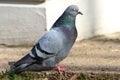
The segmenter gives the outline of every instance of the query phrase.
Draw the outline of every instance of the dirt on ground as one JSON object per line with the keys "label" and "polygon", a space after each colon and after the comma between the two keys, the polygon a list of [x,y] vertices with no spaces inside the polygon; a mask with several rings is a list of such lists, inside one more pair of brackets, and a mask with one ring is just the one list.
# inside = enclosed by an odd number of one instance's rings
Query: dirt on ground
{"label": "dirt on ground", "polygon": [[[118,38],[113,39],[104,37],[102,36],[98,36],[100,37],[95,37],[93,38],[80,41],[76,41],[76,42],[70,52],[69,56],[62,61],[59,65],[66,66],[69,68],[69,71],[115,71],[120,72],[120,43],[120,39]],[[25,55],[30,51],[32,47],[10,47],[2,46],[1,44],[0,49],[0,71],[4,71],[8,69],[9,69],[9,63],[15,61],[19,60],[21,58]]]}

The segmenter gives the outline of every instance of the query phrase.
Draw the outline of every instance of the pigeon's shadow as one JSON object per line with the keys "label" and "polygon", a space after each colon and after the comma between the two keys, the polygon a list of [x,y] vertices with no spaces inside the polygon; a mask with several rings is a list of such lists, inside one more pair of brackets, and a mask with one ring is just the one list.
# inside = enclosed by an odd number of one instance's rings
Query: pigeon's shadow
{"label": "pigeon's shadow", "polygon": [[[36,64],[34,64],[30,66],[26,68],[25,67],[25,71],[36,71],[34,72],[44,71],[53,70],[55,68],[48,67],[50,68],[46,67],[41,67],[43,66]],[[16,61],[11,61],[13,62],[8,62],[8,64],[10,67],[11,70],[14,66],[15,62]]]}

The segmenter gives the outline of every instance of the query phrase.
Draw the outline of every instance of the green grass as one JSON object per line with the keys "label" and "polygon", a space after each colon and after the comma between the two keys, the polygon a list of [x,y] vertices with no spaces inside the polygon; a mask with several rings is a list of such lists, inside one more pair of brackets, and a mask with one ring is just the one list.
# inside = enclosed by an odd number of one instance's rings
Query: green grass
{"label": "green grass", "polygon": [[91,72],[87,73],[88,72],[84,73],[80,73],[66,72],[62,73],[54,72],[55,73],[49,72],[50,73],[46,72],[37,73],[33,72],[35,73],[31,72],[27,72],[19,74],[9,74],[6,72],[1,72],[0,75],[0,80],[120,80],[120,74],[114,73],[89,73]]}

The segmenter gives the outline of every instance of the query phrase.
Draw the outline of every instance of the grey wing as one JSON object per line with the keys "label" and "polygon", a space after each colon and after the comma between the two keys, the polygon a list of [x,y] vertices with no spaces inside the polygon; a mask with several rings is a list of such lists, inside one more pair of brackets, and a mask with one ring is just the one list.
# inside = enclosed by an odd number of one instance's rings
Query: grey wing
{"label": "grey wing", "polygon": [[33,48],[30,53],[30,55],[36,58],[38,57],[39,59],[39,57],[45,59],[43,58],[48,58],[52,56],[54,56],[62,49],[63,45],[63,37],[62,33],[55,30],[51,30],[45,34],[38,42]]}

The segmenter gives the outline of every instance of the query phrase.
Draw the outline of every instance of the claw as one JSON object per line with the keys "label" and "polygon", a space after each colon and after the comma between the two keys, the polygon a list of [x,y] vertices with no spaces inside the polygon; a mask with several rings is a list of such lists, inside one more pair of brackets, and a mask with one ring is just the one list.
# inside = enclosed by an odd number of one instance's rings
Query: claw
{"label": "claw", "polygon": [[61,72],[66,72],[68,70],[67,67],[64,67],[57,65],[55,69],[56,71]]}

